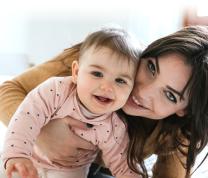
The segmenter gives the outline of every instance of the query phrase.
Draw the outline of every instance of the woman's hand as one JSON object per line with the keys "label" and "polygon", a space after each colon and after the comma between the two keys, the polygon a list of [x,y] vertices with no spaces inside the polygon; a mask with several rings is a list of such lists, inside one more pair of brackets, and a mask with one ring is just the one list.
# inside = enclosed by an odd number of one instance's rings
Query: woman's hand
{"label": "woman's hand", "polygon": [[[39,136],[38,137],[36,144],[43,153],[55,164],[65,166],[73,166],[76,162],[76,166],[77,164],[78,159],[80,164],[85,163],[90,163],[94,160],[96,149],[96,147],[92,144],[78,136],[74,134],[72,130],[71,131],[71,126],[76,127],[83,129],[88,129],[86,124],[74,119],[67,117],[62,119],[57,119],[50,121],[47,125],[43,127]],[[81,163],[80,160],[84,160]]]}

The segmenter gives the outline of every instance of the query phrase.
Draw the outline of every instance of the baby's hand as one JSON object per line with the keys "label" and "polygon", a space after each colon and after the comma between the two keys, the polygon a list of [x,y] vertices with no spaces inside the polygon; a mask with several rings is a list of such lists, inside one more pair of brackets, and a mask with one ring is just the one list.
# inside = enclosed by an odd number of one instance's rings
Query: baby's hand
{"label": "baby's hand", "polygon": [[6,164],[6,174],[8,178],[12,178],[12,172],[13,172],[17,171],[21,177],[22,178],[38,178],[38,175],[37,170],[34,166],[32,162],[28,159],[24,158],[11,158],[13,159],[9,159]]}

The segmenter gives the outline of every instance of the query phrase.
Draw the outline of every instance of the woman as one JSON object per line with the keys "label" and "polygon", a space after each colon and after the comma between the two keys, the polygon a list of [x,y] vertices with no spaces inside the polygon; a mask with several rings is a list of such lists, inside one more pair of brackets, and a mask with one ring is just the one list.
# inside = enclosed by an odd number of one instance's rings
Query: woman
{"label": "woman", "polygon": [[[152,154],[157,154],[158,156],[153,172],[153,178],[180,178],[189,177],[191,168],[193,166],[196,156],[204,147],[207,143],[208,134],[207,131],[208,126],[207,109],[208,98],[206,93],[208,89],[208,53],[208,27],[188,27],[166,37],[160,39],[154,42],[147,47],[142,54],[141,61],[136,79],[135,87],[129,100],[120,113],[122,117],[127,119],[129,129],[130,145],[128,160],[129,164],[133,170],[137,171],[136,163],[140,163],[143,173],[143,177],[147,176],[145,166],[143,160]],[[79,53],[79,45],[75,46],[66,50],[60,55],[53,60],[33,68],[11,81],[6,82],[1,87],[0,92],[0,113],[1,120],[7,123],[17,107],[24,97],[30,90],[50,76],[56,75],[61,76],[71,74],[70,66],[72,61],[78,57]],[[70,132],[65,122],[73,122],[72,119],[55,120],[61,126],[54,128],[52,122],[41,132],[38,144],[55,163],[65,165],[70,164],[77,155],[78,144],[87,149],[93,149],[92,145],[80,140],[73,145],[70,142],[70,136],[77,137]],[[55,144],[61,146],[54,149],[47,138],[47,132],[53,132],[55,138],[52,142],[58,142],[59,135],[67,140]],[[79,149],[79,154],[83,151]],[[72,150],[70,154],[68,150]],[[67,148],[66,152],[64,148]]]}
{"label": "woman", "polygon": [[[129,163],[135,171],[136,169],[135,162],[139,162],[145,170],[143,162],[145,151],[145,146],[147,139],[151,134],[156,125],[160,125],[159,132],[157,138],[161,144],[154,145],[156,154],[161,155],[170,154],[174,151],[179,153],[173,159],[178,159],[186,169],[186,177],[190,176],[191,168],[194,164],[197,154],[206,146],[208,139],[208,96],[207,92],[208,86],[208,27],[188,27],[156,41],[151,44],[143,51],[134,89],[132,96],[123,108],[123,112],[133,116],[126,116],[129,128],[130,144],[133,147],[129,149]],[[145,118],[151,118],[153,126],[143,124],[142,118],[147,122]],[[159,177],[169,177],[165,174],[159,173],[158,169],[163,169],[163,167],[156,167]],[[167,161],[164,155],[163,163]],[[183,77],[189,76],[188,81]],[[170,102],[165,102],[166,98]],[[157,177],[156,172],[153,177]],[[181,65],[181,61],[185,66]],[[177,177],[185,177],[181,175]],[[181,68],[182,66],[187,68]],[[182,82],[184,80],[187,82]]]}

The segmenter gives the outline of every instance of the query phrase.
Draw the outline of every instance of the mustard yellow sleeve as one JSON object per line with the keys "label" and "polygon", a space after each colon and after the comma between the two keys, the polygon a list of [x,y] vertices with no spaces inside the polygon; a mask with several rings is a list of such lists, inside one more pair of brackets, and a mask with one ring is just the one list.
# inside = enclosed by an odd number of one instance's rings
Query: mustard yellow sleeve
{"label": "mustard yellow sleeve", "polygon": [[158,155],[157,161],[156,162],[153,168],[153,177],[151,178],[185,178],[185,174],[186,174],[185,168],[184,168],[176,154],[172,153],[173,154],[163,155]]}
{"label": "mustard yellow sleeve", "polygon": [[[187,156],[181,153],[181,150],[182,152],[187,154],[188,150],[187,147],[179,146],[178,148],[168,153],[166,152],[167,153],[160,152],[160,154],[158,154],[158,157],[156,163],[153,168],[153,178],[164,178],[162,177],[169,178],[185,178],[186,173],[185,164],[186,166]],[[182,135],[180,131],[178,131],[181,141],[183,140],[183,145],[188,145],[189,143],[187,139]],[[177,138],[167,137],[170,138],[168,144],[168,139],[167,140],[167,142],[164,142],[164,146],[162,147],[171,147],[169,143],[173,143],[174,139],[176,139]]]}
{"label": "mustard yellow sleeve", "polygon": [[[183,165],[186,163],[186,156],[183,155],[179,150],[180,149],[173,149],[175,146],[174,142],[176,138],[171,136],[172,135],[167,135],[164,137],[158,137],[163,125],[163,121],[162,120],[158,122],[158,123],[151,135],[148,138],[145,146],[145,150],[147,154],[148,155],[152,155],[153,153],[157,155],[157,159],[156,162],[153,167],[152,171],[153,175],[152,178],[185,178],[186,170]],[[183,144],[187,145],[188,143],[186,139],[183,136],[180,131],[177,131],[178,136],[182,141],[183,139]],[[185,152],[187,152],[186,148],[185,146],[182,150]]]}
{"label": "mustard yellow sleeve", "polygon": [[42,64],[36,66],[15,77],[15,78],[9,81],[4,82],[0,87],[0,121],[2,121],[7,126],[9,122],[11,117],[14,113],[19,105],[27,94],[29,92],[36,86],[50,77],[55,76],[62,76],[71,75],[71,64],[73,60],[77,60],[80,47],[80,43],[70,48],[69,48],[65,50],[59,55],[53,59]]}

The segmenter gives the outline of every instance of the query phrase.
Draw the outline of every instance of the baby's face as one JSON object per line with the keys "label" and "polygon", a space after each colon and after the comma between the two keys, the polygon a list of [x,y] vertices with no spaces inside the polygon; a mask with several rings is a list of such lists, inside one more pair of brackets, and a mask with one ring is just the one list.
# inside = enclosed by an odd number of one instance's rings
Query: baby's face
{"label": "baby's face", "polygon": [[106,47],[96,48],[92,47],[87,49],[80,58],[80,62],[72,65],[74,80],[77,85],[77,90],[78,96],[82,104],[90,111],[97,114],[102,114],[111,112],[120,109],[126,102],[131,92],[133,87],[136,70],[136,63],[123,57],[116,54],[110,49]]}

